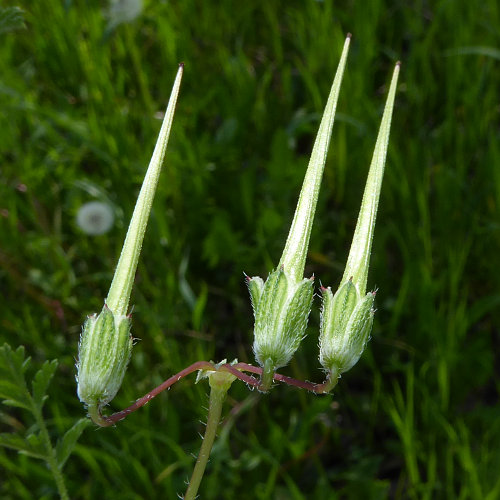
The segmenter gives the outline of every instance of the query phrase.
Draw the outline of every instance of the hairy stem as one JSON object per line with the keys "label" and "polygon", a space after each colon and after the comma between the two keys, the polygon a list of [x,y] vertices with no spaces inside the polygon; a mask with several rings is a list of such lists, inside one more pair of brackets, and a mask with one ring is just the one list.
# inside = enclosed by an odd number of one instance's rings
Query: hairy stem
{"label": "hairy stem", "polygon": [[123,419],[130,414],[146,404],[152,399],[162,392],[170,387],[184,377],[198,370],[207,369],[213,369],[214,367],[213,363],[202,361],[198,361],[172,376],[147,394],[125,409],[115,413],[110,416],[105,416],[100,413],[100,409],[97,407],[89,407],[89,415],[96,424],[102,427],[110,426]]}
{"label": "hairy stem", "polygon": [[[183,500],[195,500],[205,470],[216,435],[216,432],[219,424],[223,403],[231,382],[227,383],[224,379],[224,372],[216,373],[210,377],[210,384],[211,388],[208,413],[206,428],[202,444],[190,482]],[[219,382],[217,375],[222,375],[222,381]]]}
{"label": "hairy stem", "polygon": [[[159,394],[173,385],[184,377],[198,370],[212,370],[215,372],[228,372],[248,385],[256,388],[264,392],[267,390],[258,379],[243,372],[248,372],[262,376],[262,368],[245,363],[229,364],[224,364],[217,367],[212,362],[202,361],[198,361],[189,366],[166,380],[154,389],[123,410],[108,416],[102,414],[99,406],[89,406],[88,411],[89,415],[93,422],[102,427],[107,427],[113,425],[146,404]],[[337,385],[338,378],[331,375],[321,384],[296,379],[276,373],[273,376],[274,381],[279,382],[320,394],[324,394],[329,392]]]}

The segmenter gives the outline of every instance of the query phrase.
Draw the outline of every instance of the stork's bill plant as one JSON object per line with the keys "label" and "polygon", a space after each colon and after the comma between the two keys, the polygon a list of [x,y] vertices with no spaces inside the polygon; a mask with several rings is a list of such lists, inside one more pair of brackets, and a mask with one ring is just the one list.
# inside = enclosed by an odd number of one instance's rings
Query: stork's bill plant
{"label": "stork's bill plant", "polygon": [[270,389],[274,381],[283,382],[319,393],[328,393],[336,385],[341,374],[351,369],[359,359],[368,341],[373,323],[375,291],[366,293],[370,255],[387,150],[393,108],[400,64],[395,67],[361,205],[359,216],[345,271],[337,291],[333,293],[330,287],[321,287],[323,301],[319,339],[319,361],[326,374],[325,382],[318,384],[297,380],[275,373],[278,369],[288,364],[304,338],[314,294],[314,277],[304,277],[307,251],[330,140],[350,42],[348,34],[319,128],[284,251],[278,264],[265,281],[259,277],[246,277],[255,318],[253,351],[259,367],[237,362],[216,364],[205,361],[199,361],[176,374],[125,410],[106,417],[102,413],[103,407],[113,399],[120,387],[131,355],[132,343],[129,301],[142,243],[167,145],[184,67],[179,67],[156,146],[138,198],[111,286],[101,312],[88,318],[82,330],[77,367],[78,396],[86,406],[93,421],[102,426],[112,425],[188,374],[198,370],[200,378],[209,378],[211,392],[206,434],[185,498],[195,499],[215,435],[224,397],[232,382],[238,378],[264,392]]}
{"label": "stork's bill plant", "polygon": [[107,298],[100,314],[89,316],[84,325],[80,340],[77,367],[78,397],[88,408],[89,414],[96,423],[104,423],[101,417],[101,409],[114,398],[120,387],[130,359],[133,341],[131,333],[131,316],[128,311],[131,293],[143,240],[169,138],[173,118],[183,72],[182,63],[179,67],[163,122],[153,155],[140,191]]}

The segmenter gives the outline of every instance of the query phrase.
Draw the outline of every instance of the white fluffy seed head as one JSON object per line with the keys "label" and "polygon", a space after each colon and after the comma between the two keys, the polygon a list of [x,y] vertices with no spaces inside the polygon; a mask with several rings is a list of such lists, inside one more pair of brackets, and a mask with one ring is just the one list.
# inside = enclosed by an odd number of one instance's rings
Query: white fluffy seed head
{"label": "white fluffy seed head", "polygon": [[85,233],[92,236],[101,235],[106,233],[112,228],[114,221],[114,215],[112,207],[108,204],[98,201],[92,201],[82,205],[78,211],[76,218],[76,222],[80,229]]}

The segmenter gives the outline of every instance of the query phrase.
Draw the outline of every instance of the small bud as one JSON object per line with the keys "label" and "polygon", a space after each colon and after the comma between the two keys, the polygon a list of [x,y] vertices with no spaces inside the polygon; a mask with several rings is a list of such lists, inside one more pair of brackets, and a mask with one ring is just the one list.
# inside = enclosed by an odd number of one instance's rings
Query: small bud
{"label": "small bud", "polygon": [[105,304],[100,314],[89,316],[84,325],[79,347],[78,374],[78,396],[80,400],[90,406],[101,406],[106,404],[114,398],[121,385],[131,354],[133,340],[130,334],[131,320],[129,316],[115,315]]}
{"label": "small bud", "polygon": [[254,333],[255,337],[253,349],[257,360],[263,368],[261,387],[264,391],[270,388],[275,370],[288,363],[304,337],[313,296],[313,280],[303,278],[309,241],[332,130],[341,83],[345,67],[350,40],[350,36],[346,39],[339,64],[320,125],[302,187],[294,217],[282,256],[277,269],[271,273],[265,283],[261,278],[255,277],[247,280],[254,310],[255,322]]}
{"label": "small bud", "polygon": [[329,288],[323,288],[323,304],[320,334],[320,363],[327,370],[331,388],[335,385],[341,373],[348,371],[359,359],[369,338],[373,322],[374,311],[373,307],[375,292],[371,292],[365,295],[372,243],[388,144],[392,114],[399,71],[399,63],[394,71],[367,180],[360,211],[345,271],[338,290],[334,296]]}

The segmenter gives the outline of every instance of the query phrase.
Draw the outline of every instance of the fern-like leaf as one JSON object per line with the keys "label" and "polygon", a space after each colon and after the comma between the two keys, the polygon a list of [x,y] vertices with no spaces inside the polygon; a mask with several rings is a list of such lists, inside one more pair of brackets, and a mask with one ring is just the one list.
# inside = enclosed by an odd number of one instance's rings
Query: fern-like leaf
{"label": "fern-like leaf", "polygon": [[39,411],[41,411],[44,403],[48,396],[46,394],[47,389],[58,365],[58,360],[53,360],[51,361],[47,361],[43,364],[41,369],[37,372],[33,380],[32,387],[32,391],[33,401]]}
{"label": "fern-like leaf", "polygon": [[77,442],[85,428],[92,424],[89,418],[82,418],[75,423],[64,435],[58,442],[56,448],[56,453],[58,465],[62,469],[65,463],[71,454]]}
{"label": "fern-like leaf", "polygon": [[25,359],[25,354],[24,347],[20,346],[14,351],[8,344],[4,344],[0,349],[0,397],[5,405],[23,408],[32,411],[33,409],[33,401],[26,385],[24,375],[30,361],[30,357]]}

